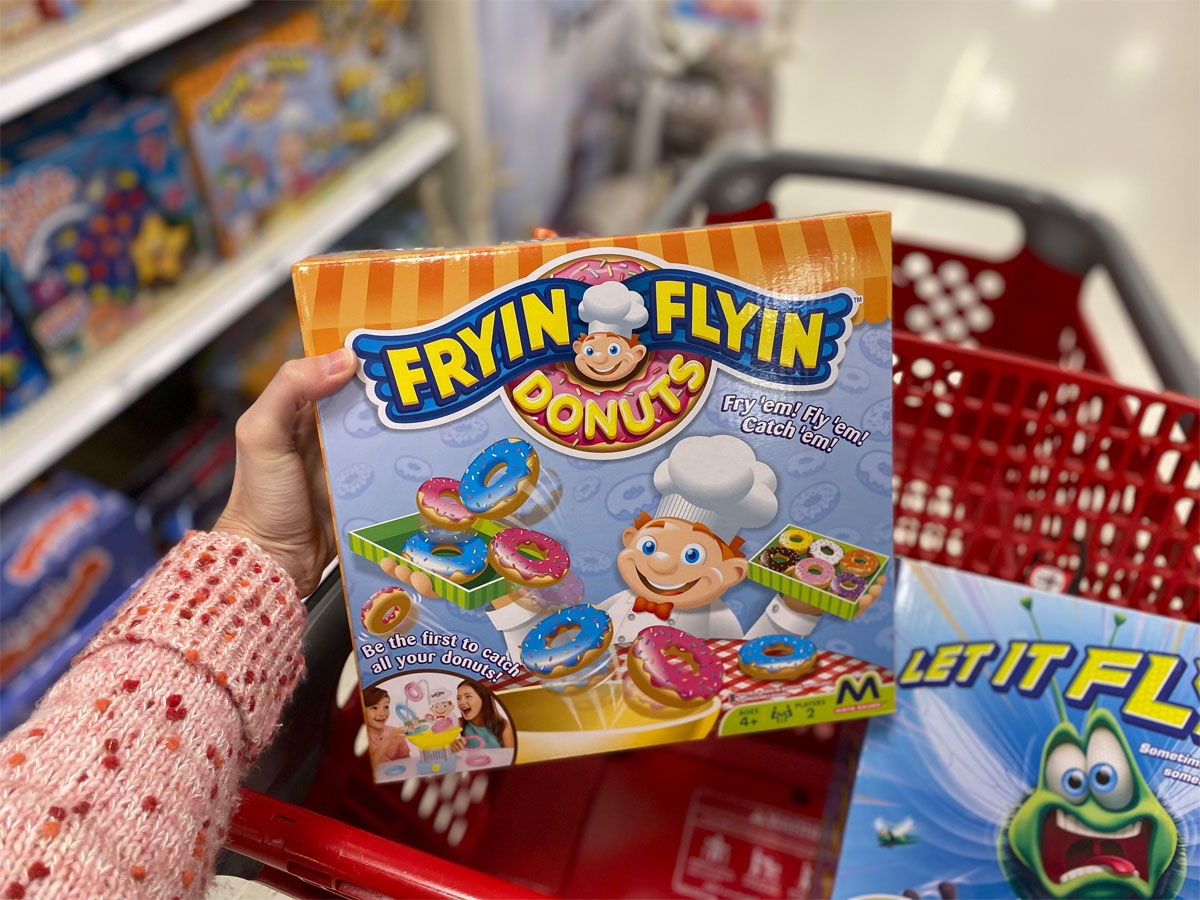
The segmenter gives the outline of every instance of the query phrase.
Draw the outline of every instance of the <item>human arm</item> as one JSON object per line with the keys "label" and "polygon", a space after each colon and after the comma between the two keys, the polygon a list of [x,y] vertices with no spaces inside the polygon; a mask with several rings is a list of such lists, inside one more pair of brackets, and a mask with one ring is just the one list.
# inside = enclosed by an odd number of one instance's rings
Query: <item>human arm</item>
{"label": "human arm", "polygon": [[280,711],[303,670],[300,648],[305,616],[300,597],[313,589],[333,546],[318,452],[314,469],[310,402],[343,385],[353,371],[345,352],[288,364],[238,424],[238,464],[230,505],[214,533],[190,533],[157,566],[48,693],[29,720],[0,741],[0,896],[172,897],[201,898],[210,879],[212,862],[223,841],[239,780],[273,734]]}

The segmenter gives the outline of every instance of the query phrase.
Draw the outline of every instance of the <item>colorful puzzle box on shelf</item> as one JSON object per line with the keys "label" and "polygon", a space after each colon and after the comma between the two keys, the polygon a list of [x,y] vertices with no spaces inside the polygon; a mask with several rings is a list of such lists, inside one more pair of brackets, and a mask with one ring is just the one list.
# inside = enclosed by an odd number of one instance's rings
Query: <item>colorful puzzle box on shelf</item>
{"label": "colorful puzzle box on shelf", "polygon": [[143,314],[147,289],[173,285],[208,248],[203,214],[169,105],[157,99],[128,99],[109,89],[84,90],[77,99],[15,124],[17,138],[5,146],[5,171],[0,180],[5,212],[0,229],[0,274],[5,292],[52,373],[65,372],[88,353],[118,336]]}
{"label": "colorful puzzle box on shelf", "polygon": [[870,724],[855,783],[834,893],[835,897],[1147,897],[1200,897],[1200,625],[1063,595],[1047,594],[1007,582],[906,560],[899,582],[896,607],[897,712]]}
{"label": "colorful puzzle box on shelf", "polygon": [[890,403],[891,399],[890,222],[882,212],[608,239],[556,240],[469,251],[375,252],[316,257],[293,267],[306,351],[317,355],[345,345],[355,353],[359,376],[318,408],[375,776],[381,781],[873,715],[892,710]]}
{"label": "colorful puzzle box on shelf", "polygon": [[347,157],[331,70],[316,15],[306,10],[260,25],[253,21],[236,28],[225,51],[215,58],[199,53],[196,63],[176,72],[169,66],[147,66],[138,80],[151,85],[165,80],[178,109],[214,221],[222,251],[231,256],[252,243],[267,220],[289,204],[304,197],[323,180],[340,169]]}

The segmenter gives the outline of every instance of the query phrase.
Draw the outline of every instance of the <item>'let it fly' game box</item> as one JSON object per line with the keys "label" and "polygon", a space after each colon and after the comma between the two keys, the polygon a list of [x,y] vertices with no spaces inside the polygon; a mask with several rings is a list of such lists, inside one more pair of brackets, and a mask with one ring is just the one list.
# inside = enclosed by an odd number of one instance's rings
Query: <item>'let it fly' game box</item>
{"label": "'let it fly' game box", "polygon": [[886,213],[868,213],[608,239],[554,240],[476,250],[356,253],[307,259],[293,269],[307,353],[352,349],[359,377],[317,406],[374,774],[381,781],[874,715],[893,709],[892,639],[890,230]]}
{"label": "'let it fly' game box", "polygon": [[906,560],[899,581],[896,611],[897,712],[869,726],[845,830],[834,896],[841,898],[928,897],[997,898],[1167,898],[1200,896],[1200,625],[1178,621]]}

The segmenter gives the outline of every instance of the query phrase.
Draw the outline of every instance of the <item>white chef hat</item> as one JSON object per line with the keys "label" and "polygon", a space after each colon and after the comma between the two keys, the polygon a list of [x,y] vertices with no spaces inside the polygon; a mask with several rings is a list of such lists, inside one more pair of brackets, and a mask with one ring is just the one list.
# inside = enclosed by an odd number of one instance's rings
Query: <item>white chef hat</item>
{"label": "white chef hat", "polygon": [[630,338],[634,329],[644,325],[648,319],[645,301],[641,295],[616,280],[591,286],[585,290],[578,309],[580,317],[587,323],[589,334],[608,332]]}
{"label": "white chef hat", "polygon": [[668,457],[654,471],[654,485],[662,497],[655,516],[679,518],[702,524],[727,543],[731,542],[741,528],[751,528],[766,525],[775,517],[779,505],[776,497],[777,479],[772,469],[756,458],[754,451],[744,440],[730,435],[687,437],[676,444]]}
{"label": "white chef hat", "polygon": [[444,688],[438,688],[430,692],[430,702],[437,702],[448,701],[451,699],[449,691]]}

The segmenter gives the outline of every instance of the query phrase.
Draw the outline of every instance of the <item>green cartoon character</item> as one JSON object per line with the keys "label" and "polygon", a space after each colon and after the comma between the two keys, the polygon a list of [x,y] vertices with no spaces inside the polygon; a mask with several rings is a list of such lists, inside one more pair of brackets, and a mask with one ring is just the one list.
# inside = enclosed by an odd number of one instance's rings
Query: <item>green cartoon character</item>
{"label": "green cartoon character", "polygon": [[[1081,898],[1175,897],[1186,873],[1185,853],[1176,823],[1146,782],[1116,716],[1093,704],[1080,731],[1069,721],[1059,686],[1052,682],[1060,721],[1044,742],[1037,785],[1016,808],[999,835],[998,850],[1003,873],[1016,893],[1023,897]],[[1110,647],[1126,617],[1117,614]],[[1031,597],[1021,601],[1033,620]],[[1035,634],[1042,637],[1034,619]]]}
{"label": "green cartoon character", "polygon": [[[1041,746],[1038,769],[1032,781],[1024,773],[1028,764],[1023,735],[984,729],[948,704],[942,691],[926,689],[911,691],[911,728],[927,737],[916,745],[931,779],[967,813],[934,826],[951,829],[964,857],[996,859],[1012,896],[1031,898],[1174,898],[1183,890],[1187,870],[1186,847],[1178,823],[1200,804],[1200,792],[1184,780],[1166,780],[1156,792],[1151,790],[1117,715],[1094,702],[1079,725],[1071,721],[1059,684],[1051,680],[1058,721],[1049,730]],[[947,881],[964,887],[987,882],[986,869],[975,868],[955,872]],[[1021,599],[1038,639],[1042,639],[1029,597]],[[931,883],[908,890],[906,896],[929,896]],[[1109,647],[1126,617],[1116,612]],[[945,878],[953,873],[937,870],[928,874]]]}

